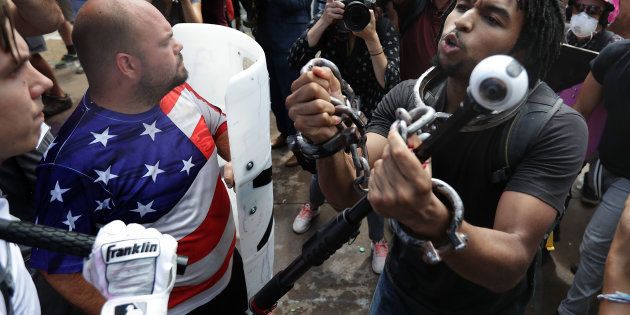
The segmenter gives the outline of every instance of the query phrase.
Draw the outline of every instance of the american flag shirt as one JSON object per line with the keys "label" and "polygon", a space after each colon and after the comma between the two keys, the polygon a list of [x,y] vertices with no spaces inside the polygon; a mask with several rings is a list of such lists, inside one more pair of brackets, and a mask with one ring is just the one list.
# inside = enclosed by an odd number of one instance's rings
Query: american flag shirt
{"label": "american flag shirt", "polygon": [[[178,254],[189,257],[186,273],[178,277],[169,301],[169,314],[185,313],[208,302],[224,289],[230,278],[235,238],[235,227],[226,190],[220,177],[215,140],[227,130],[225,115],[216,107],[207,102],[186,83],[177,87],[164,97],[159,105],[142,114],[122,114],[105,109],[91,102],[88,90],[75,111],[61,129],[58,135],[45,153],[37,172],[36,199],[38,223],[68,230],[95,235],[97,227],[117,219],[127,223],[138,223],[171,235],[178,240]],[[83,258],[35,248],[32,254],[32,267],[54,274],[78,273],[82,271]]]}

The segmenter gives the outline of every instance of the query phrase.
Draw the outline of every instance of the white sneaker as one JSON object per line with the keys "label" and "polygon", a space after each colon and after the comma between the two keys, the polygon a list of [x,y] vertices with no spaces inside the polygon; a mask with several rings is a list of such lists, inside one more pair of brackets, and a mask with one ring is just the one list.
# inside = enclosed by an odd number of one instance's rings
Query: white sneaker
{"label": "white sneaker", "polygon": [[387,242],[383,239],[382,241],[376,242],[372,241],[371,245],[372,261],[372,270],[377,274],[381,274],[384,268],[385,263],[388,252],[388,246]]}
{"label": "white sneaker", "polygon": [[310,228],[312,224],[312,220],[319,214],[319,209],[312,210],[309,202],[303,204],[298,214],[294,220],[293,225],[293,231],[298,234],[301,234],[305,232]]}

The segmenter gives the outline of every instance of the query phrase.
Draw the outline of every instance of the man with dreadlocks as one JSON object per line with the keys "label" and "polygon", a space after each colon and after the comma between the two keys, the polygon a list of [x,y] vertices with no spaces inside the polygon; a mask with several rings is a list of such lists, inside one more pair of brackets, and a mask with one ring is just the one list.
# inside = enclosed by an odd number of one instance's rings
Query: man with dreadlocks
{"label": "man with dreadlocks", "polygon": [[[469,236],[466,248],[460,251],[446,253],[437,265],[423,263],[423,249],[414,244],[422,240],[444,245],[450,217],[447,201],[432,191],[431,176],[397,133],[390,131],[397,107],[414,108],[413,81],[404,81],[390,91],[379,104],[368,127],[367,144],[372,173],[369,183],[368,199],[376,211],[396,222],[398,227],[392,247],[372,301],[371,314],[523,314],[532,292],[532,268],[537,249],[545,234],[562,214],[564,201],[581,166],[586,146],[586,126],[579,114],[566,106],[560,106],[527,148],[520,162],[503,181],[493,181],[493,160],[500,147],[503,132],[507,132],[515,116],[508,116],[496,124],[459,132],[432,154],[432,176],[450,184],[462,198],[466,212],[458,231]],[[479,62],[489,56],[499,54],[511,55],[522,63],[528,72],[530,91],[526,101],[516,112],[529,108],[530,103],[558,104],[557,97],[541,79],[558,53],[564,30],[563,15],[558,0],[459,0],[451,4],[444,20],[434,70],[437,75],[421,93],[425,103],[439,111],[454,113],[465,98],[471,72]],[[293,83],[287,106],[298,131],[315,144],[325,142],[337,132],[336,126],[340,121],[330,101],[331,95],[340,97],[340,85],[328,69],[315,67]],[[320,185],[329,203],[338,209],[351,206],[360,196],[353,188],[354,165],[344,151],[317,161]]]}

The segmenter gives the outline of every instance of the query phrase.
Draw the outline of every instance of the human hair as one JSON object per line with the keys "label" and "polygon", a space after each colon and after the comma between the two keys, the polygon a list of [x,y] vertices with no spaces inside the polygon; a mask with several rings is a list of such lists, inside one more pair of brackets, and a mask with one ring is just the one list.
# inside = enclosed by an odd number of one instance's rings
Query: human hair
{"label": "human hair", "polygon": [[[521,31],[512,52],[518,56],[522,56],[520,61],[528,72],[530,88],[539,80],[543,80],[554,62],[559,55],[562,41],[564,37],[564,14],[560,4],[561,0],[517,0],[518,9],[524,12],[524,20]],[[438,34],[442,34],[445,20],[455,7],[456,1],[452,0],[445,12],[442,19],[442,25]],[[440,35],[436,40],[436,45],[439,43]]]}
{"label": "human hair", "polygon": [[524,21],[521,32],[512,53],[516,53],[523,57],[520,60],[528,73],[531,88],[536,81],[544,79],[548,71],[559,55],[565,29],[563,8],[561,9],[560,0],[517,0],[518,8],[524,12]]}
{"label": "human hair", "polygon": [[98,89],[107,78],[106,74],[115,69],[116,55],[121,52],[132,53],[136,51],[134,44],[136,33],[132,30],[135,17],[128,13],[120,1],[112,1],[107,4],[107,9],[90,7],[85,6],[80,10],[75,22],[72,37],[79,59],[88,80],[90,87]]}
{"label": "human hair", "polygon": [[16,37],[12,19],[9,13],[7,5],[5,0],[0,0],[0,47],[4,52],[8,53],[12,56],[14,60],[19,60],[19,52],[15,46],[16,41]]}

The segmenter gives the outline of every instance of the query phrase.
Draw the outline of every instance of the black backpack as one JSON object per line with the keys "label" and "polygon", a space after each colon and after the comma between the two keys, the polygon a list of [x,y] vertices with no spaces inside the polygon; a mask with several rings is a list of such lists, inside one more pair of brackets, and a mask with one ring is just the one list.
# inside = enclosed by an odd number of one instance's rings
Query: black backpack
{"label": "black backpack", "polygon": [[512,120],[508,128],[504,128],[497,154],[494,160],[494,170],[491,176],[493,183],[506,183],[518,165],[522,160],[549,121],[558,111],[564,103],[560,97],[546,84],[540,83],[534,89],[540,93],[534,94],[532,93],[527,101]]}

